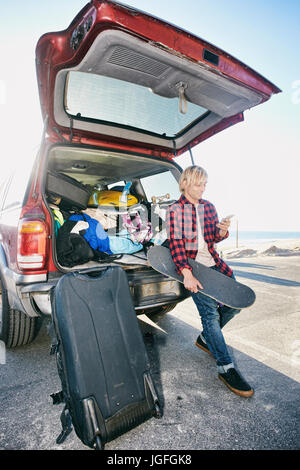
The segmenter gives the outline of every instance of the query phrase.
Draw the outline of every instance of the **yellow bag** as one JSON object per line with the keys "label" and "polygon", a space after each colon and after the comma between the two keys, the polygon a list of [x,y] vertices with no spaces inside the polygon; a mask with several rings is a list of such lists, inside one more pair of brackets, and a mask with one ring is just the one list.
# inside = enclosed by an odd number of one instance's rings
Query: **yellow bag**
{"label": "yellow bag", "polygon": [[127,201],[121,201],[122,192],[113,190],[95,190],[90,197],[88,204],[89,207],[96,207],[100,206],[113,207],[117,208],[126,206],[128,207],[138,203],[138,199],[134,196],[130,194],[127,194]]}

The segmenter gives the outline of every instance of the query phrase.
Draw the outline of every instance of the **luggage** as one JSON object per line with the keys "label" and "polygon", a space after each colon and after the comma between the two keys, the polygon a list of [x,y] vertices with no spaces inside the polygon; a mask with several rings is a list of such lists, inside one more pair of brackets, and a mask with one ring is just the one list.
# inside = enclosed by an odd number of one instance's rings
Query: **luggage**
{"label": "luggage", "polygon": [[73,220],[68,219],[64,223],[59,229],[57,234],[56,241],[56,249],[57,259],[60,265],[68,267],[73,267],[77,265],[83,264],[95,259],[95,253],[89,244],[85,239],[80,233],[72,233],[72,229],[76,226],[78,222]]}
{"label": "luggage", "polygon": [[92,448],[103,449],[106,443],[153,416],[160,417],[161,413],[157,395],[151,378],[149,361],[132,302],[126,272],[121,267],[109,267],[104,270],[88,274],[75,272],[64,275],[53,290],[51,296],[54,328],[57,342],[55,346],[58,369],[62,384],[62,392],[51,395],[54,403],[65,401],[65,406],[61,418],[63,429],[56,443],[62,442],[71,430],[71,421],[74,426],[76,434],[84,444]]}
{"label": "luggage", "polygon": [[76,209],[83,210],[87,208],[88,203],[90,195],[90,190],[84,185],[78,181],[62,173],[48,172],[47,177],[46,188],[46,192],[51,195],[57,197],[61,197],[61,202],[59,203],[59,207],[66,210],[71,210]]}

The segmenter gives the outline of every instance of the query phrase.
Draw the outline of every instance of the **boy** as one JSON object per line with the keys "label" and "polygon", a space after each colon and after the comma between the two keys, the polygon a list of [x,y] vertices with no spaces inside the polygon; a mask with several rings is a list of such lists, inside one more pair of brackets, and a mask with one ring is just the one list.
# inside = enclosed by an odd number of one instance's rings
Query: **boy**
{"label": "boy", "polygon": [[219,222],[215,207],[208,201],[202,198],[207,182],[207,173],[203,168],[194,165],[184,170],[179,181],[179,187],[182,194],[179,200],[169,208],[167,222],[171,254],[177,270],[184,278],[184,286],[190,292],[200,314],[203,330],[197,338],[196,345],[209,354],[213,355],[216,360],[218,371],[218,376],[232,392],[244,397],[249,397],[253,395],[254,391],[251,386],[247,383],[235,368],[229,353],[221,330],[239,311],[226,306],[221,306],[213,299],[201,294],[197,289],[202,287],[201,283],[193,276],[192,269],[189,265],[187,257],[192,258],[201,263],[226,275],[234,278],[232,270],[219,256],[213,245],[228,237],[229,219],[223,219]]}

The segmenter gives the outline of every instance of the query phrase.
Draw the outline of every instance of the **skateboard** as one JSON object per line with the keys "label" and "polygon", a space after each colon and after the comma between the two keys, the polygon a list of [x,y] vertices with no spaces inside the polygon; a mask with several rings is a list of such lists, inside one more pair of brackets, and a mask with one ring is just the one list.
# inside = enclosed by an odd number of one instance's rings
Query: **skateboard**
{"label": "skateboard", "polygon": [[[193,275],[199,280],[203,287],[203,289],[198,288],[200,293],[209,297],[226,306],[237,309],[241,309],[249,307],[254,303],[256,297],[254,291],[247,286],[215,270],[201,264],[188,257],[188,262],[192,269]],[[156,271],[182,283],[183,283],[183,276],[177,273],[169,248],[161,246],[152,246],[148,252],[148,260],[150,264]]]}

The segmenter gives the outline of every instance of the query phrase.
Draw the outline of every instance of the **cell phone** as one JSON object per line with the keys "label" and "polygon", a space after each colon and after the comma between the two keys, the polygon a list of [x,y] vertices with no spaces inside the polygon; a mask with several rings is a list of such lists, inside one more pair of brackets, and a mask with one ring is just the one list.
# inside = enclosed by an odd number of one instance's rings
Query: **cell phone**
{"label": "cell phone", "polygon": [[234,214],[231,214],[225,217],[223,218],[226,219],[230,219],[234,217]]}

